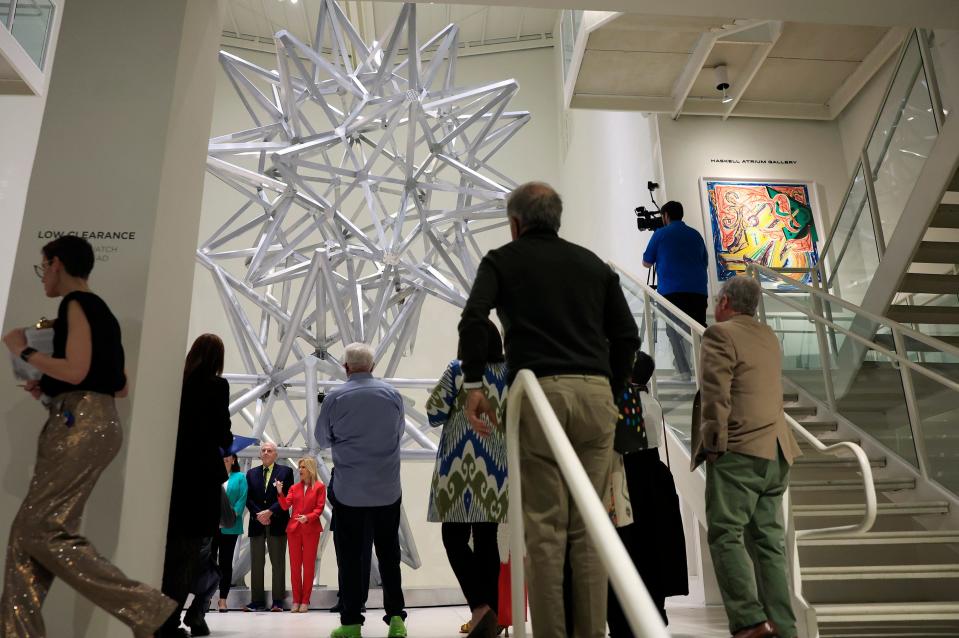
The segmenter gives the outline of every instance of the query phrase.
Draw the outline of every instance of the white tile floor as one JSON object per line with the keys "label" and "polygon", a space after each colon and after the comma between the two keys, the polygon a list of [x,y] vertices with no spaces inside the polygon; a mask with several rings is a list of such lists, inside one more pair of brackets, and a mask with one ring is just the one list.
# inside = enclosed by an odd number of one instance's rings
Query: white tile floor
{"label": "white tile floor", "polygon": [[[207,615],[207,621],[213,635],[217,638],[250,638],[276,634],[285,638],[325,638],[338,624],[338,616],[324,611],[312,611],[306,614],[276,613],[246,613],[239,610],[223,614],[212,612]],[[723,610],[714,608],[669,606],[670,631],[673,638],[728,638]],[[407,624],[410,634],[415,638],[460,638],[459,627],[470,615],[466,606],[410,609]],[[370,638],[386,637],[388,627],[380,621],[381,610],[371,610],[366,616],[363,635]]]}

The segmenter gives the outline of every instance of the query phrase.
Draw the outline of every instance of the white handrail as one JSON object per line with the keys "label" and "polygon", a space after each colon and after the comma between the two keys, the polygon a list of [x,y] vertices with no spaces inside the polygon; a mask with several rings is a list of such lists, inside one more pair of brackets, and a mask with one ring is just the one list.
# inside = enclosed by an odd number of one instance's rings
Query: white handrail
{"label": "white handrail", "polygon": [[[611,584],[619,599],[625,615],[634,634],[646,638],[669,638],[668,633],[658,611],[611,522],[608,514],[563,430],[538,381],[532,372],[524,369],[518,372],[509,389],[509,399],[507,403],[506,430],[509,495],[508,513],[510,537],[512,602],[512,614],[514,621],[514,633],[517,638],[525,638],[525,607],[524,530],[519,442],[519,422],[520,410],[524,396],[531,404],[576,506],[584,520],[589,537],[609,575]],[[534,427],[530,422],[526,427]]]}
{"label": "white handrail", "polygon": [[[808,441],[817,451],[830,455],[837,456],[841,450],[848,449],[852,451],[860,467],[866,493],[866,506],[863,518],[857,525],[805,530],[796,531],[796,537],[825,537],[845,533],[864,533],[871,529],[877,514],[877,502],[871,465],[867,456],[862,448],[854,443],[844,442],[826,446],[794,419],[786,415],[787,422],[795,433],[804,440]],[[627,279],[630,284],[639,288],[645,305],[652,299],[658,305],[669,310],[678,321],[690,329],[691,333],[701,337],[705,330],[701,325],[677,308],[654,289],[634,277],[616,264],[612,263],[614,270]],[[781,276],[774,271],[763,268],[763,272],[777,276]],[[815,289],[804,286],[810,291],[819,294],[825,294]],[[701,387],[701,380],[697,378],[697,387]],[[701,353],[696,351],[694,356],[698,359]],[[693,339],[694,347],[697,340]]]}

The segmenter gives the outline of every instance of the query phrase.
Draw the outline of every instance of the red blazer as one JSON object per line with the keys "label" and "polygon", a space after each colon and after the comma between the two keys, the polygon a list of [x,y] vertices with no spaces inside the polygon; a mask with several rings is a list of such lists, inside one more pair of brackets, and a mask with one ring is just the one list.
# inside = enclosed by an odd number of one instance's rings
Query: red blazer
{"label": "red blazer", "polygon": [[[326,500],[326,486],[321,482],[317,482],[307,491],[304,483],[298,482],[291,487],[286,495],[279,493],[277,494],[280,505],[283,509],[292,509],[286,529],[288,534],[295,531],[320,533],[323,529],[321,519]],[[296,516],[305,515],[308,521],[302,524],[296,520]]]}

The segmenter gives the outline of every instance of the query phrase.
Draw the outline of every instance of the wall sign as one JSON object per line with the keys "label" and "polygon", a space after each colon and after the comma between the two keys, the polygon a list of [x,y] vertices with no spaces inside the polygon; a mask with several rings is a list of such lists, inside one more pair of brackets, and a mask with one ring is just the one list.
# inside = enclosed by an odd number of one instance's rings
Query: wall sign
{"label": "wall sign", "polygon": [[752,165],[797,165],[799,160],[779,159],[744,159],[722,158],[712,158],[708,161],[713,164]]}

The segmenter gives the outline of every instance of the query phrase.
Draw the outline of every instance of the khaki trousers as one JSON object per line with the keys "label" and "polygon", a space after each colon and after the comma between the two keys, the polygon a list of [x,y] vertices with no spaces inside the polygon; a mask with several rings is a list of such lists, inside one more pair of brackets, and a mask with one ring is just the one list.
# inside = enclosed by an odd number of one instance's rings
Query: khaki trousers
{"label": "khaki trousers", "polygon": [[[539,638],[600,638],[605,636],[607,597],[607,575],[592,544],[587,537],[584,520],[573,503],[568,489],[530,403],[525,398],[521,409],[520,436],[524,523],[526,536],[529,600],[533,633]],[[601,495],[607,490],[612,459],[612,446],[617,415],[608,381],[605,377],[577,375],[541,377],[539,382],[580,460],[597,494]],[[569,635],[565,625],[563,591],[563,573],[568,542],[572,572],[573,626]]]}
{"label": "khaki trousers", "polygon": [[165,621],[177,604],[149,586],[130,579],[95,550],[88,540],[79,533],[84,507],[100,475],[118,453],[122,442],[122,431],[111,396],[88,392],[70,392],[57,397],[39,439],[35,472],[25,499],[12,524],[7,551],[3,594],[0,603],[0,635],[12,638],[40,638],[46,636],[41,609],[54,577],[60,578],[91,601],[131,627],[137,637],[149,635]]}

